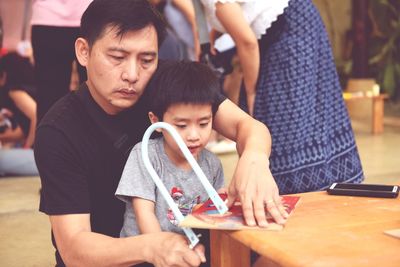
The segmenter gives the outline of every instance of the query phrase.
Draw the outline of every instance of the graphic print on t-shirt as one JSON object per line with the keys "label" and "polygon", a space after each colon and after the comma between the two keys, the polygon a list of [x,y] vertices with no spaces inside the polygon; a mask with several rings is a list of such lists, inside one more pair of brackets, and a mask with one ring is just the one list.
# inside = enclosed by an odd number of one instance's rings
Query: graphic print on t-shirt
{"label": "graphic print on t-shirt", "polygon": [[[193,198],[187,197],[184,195],[184,191],[179,187],[172,187],[170,194],[178,208],[183,215],[184,216],[191,213],[194,206],[201,203],[201,199],[199,195]],[[175,217],[171,208],[168,208],[167,217],[168,219],[173,225],[178,226],[178,222]]]}

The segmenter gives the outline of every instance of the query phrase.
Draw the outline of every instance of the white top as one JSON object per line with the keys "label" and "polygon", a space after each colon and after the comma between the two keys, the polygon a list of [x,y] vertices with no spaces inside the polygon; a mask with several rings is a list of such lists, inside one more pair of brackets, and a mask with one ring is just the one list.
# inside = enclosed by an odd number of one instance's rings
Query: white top
{"label": "white top", "polygon": [[205,13],[208,21],[210,25],[218,31],[223,32],[227,32],[221,24],[216,16],[216,10],[215,5],[217,2],[226,3],[231,3],[235,2],[239,3],[243,11],[244,16],[246,20],[255,34],[258,39],[260,38],[277,18],[281,14],[285,11],[284,10],[288,5],[290,0],[201,0],[204,6]]}
{"label": "white top", "polygon": [[82,14],[83,14],[87,7],[93,0],[33,0],[32,11],[31,25],[44,25],[48,26],[71,27],[79,27]]}
{"label": "white top", "polygon": [[192,29],[190,24],[182,12],[176,7],[175,6],[171,0],[167,0],[164,9],[164,14],[168,22],[171,26],[180,39],[184,42],[186,46],[193,48],[194,46],[193,34]]}

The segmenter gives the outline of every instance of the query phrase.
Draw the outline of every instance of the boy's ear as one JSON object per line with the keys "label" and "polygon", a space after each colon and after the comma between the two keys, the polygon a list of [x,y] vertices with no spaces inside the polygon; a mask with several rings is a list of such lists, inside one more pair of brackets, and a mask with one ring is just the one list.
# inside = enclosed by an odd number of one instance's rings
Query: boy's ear
{"label": "boy's ear", "polygon": [[75,51],[78,62],[84,67],[86,67],[89,59],[89,45],[86,39],[79,37],[75,42]]}
{"label": "boy's ear", "polygon": [[159,121],[158,117],[152,112],[149,112],[148,115],[150,122],[153,124]]}
{"label": "boy's ear", "polygon": [[[152,112],[149,112],[148,115],[150,122],[153,124],[157,122],[159,122],[159,120],[157,116]],[[155,130],[158,132],[161,132],[162,130],[160,128]]]}

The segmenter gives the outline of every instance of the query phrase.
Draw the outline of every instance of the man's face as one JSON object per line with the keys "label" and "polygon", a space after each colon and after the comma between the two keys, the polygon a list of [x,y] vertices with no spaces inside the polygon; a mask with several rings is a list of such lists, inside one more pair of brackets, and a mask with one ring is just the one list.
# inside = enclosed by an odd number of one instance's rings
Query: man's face
{"label": "man's face", "polygon": [[[179,133],[192,155],[196,158],[208,143],[212,129],[212,108],[210,104],[174,104],[168,108],[163,117],[163,121],[172,125]],[[170,159],[178,166],[182,164],[186,166],[187,162],[175,141],[167,131],[163,130],[163,134],[165,139],[165,150]]]}
{"label": "man's face", "polygon": [[143,93],[150,79],[157,67],[158,53],[157,34],[154,26],[150,25],[140,30],[127,32],[121,37],[116,35],[116,30],[110,27],[106,28],[101,37],[93,45],[91,49],[88,53],[87,59],[83,65],[87,68],[88,79],[87,84],[92,95],[95,100],[103,109],[107,114],[116,114],[134,105]]}

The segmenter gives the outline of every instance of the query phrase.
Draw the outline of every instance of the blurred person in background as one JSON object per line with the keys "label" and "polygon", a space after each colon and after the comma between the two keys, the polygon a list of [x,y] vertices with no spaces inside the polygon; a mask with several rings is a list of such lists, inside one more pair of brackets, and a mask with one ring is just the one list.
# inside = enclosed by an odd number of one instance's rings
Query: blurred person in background
{"label": "blurred person in background", "polygon": [[211,53],[215,53],[214,48],[214,40],[222,33],[229,33],[236,45],[237,53],[243,74],[243,88],[240,100],[241,107],[256,119],[264,123],[270,130],[273,142],[269,166],[282,194],[324,190],[334,182],[360,183],[364,178],[363,172],[350,121],[344,102],[329,42],[324,25],[318,11],[310,0],[263,1],[259,0],[201,0],[209,23],[213,29],[210,35]]}
{"label": "blurred person in background", "polygon": [[5,55],[0,58],[0,106],[2,109],[2,115],[4,119],[8,119],[12,122],[10,127],[4,128],[1,134],[0,134],[2,142],[12,142],[24,148],[32,148],[35,136],[36,120],[36,103],[34,97],[35,93],[34,84],[33,67],[28,58],[23,57],[14,52],[12,52]]}
{"label": "blurred person in background", "polygon": [[[35,65],[35,74],[37,86],[37,99],[38,109],[37,116],[39,121],[52,105],[60,98],[69,92],[70,88],[72,68],[74,60],[76,60],[74,47],[74,43],[79,34],[79,27],[82,14],[92,0],[33,0],[31,24],[32,26],[31,38]],[[78,64],[79,82],[86,80],[86,74],[85,69]]]}
{"label": "blurred person in background", "polygon": [[197,32],[197,25],[195,17],[195,11],[193,5],[192,0],[165,0],[165,5],[163,13],[169,25],[173,29],[180,41],[184,44],[185,48],[185,59],[194,61],[198,61],[200,56],[200,47],[199,38]]}
{"label": "blurred person in background", "polygon": [[194,8],[191,0],[150,0],[150,3],[155,6],[158,11],[162,14],[167,25],[166,32],[166,36],[164,41],[161,45],[159,51],[159,59],[183,60],[187,60],[198,61],[200,54],[200,44],[198,38],[196,21]]}
{"label": "blurred person in background", "polygon": [[21,56],[14,52],[3,55],[0,59],[0,140],[1,144],[0,155],[0,175],[37,175],[38,173],[34,160],[32,148],[35,136],[36,120],[36,103],[34,99],[35,90],[34,86],[33,67],[28,58]]}

